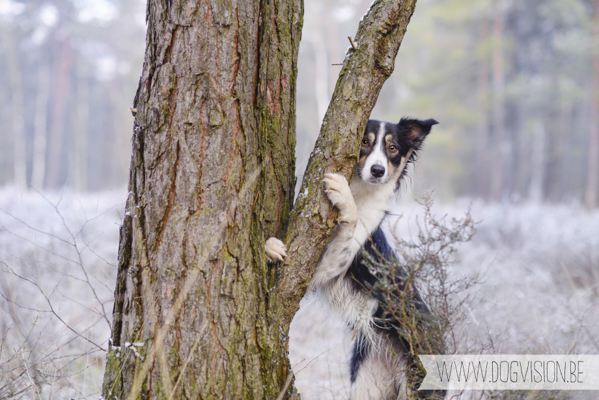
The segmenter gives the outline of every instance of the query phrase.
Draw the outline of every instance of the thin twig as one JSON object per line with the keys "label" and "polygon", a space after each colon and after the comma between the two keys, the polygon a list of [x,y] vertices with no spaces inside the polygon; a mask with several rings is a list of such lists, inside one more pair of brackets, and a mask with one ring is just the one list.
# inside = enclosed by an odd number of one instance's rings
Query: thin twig
{"label": "thin twig", "polygon": [[283,400],[283,399],[288,388],[291,383],[292,379],[293,379],[294,375],[292,371],[288,371],[288,375],[284,385],[280,392],[279,393],[276,400]]}

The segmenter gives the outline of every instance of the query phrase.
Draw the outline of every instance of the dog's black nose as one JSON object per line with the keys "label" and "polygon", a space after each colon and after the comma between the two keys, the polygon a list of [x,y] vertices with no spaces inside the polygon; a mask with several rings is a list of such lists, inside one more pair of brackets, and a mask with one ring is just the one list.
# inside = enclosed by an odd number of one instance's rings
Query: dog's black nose
{"label": "dog's black nose", "polygon": [[383,176],[385,173],[385,167],[381,165],[376,164],[371,167],[371,173],[375,178],[379,178]]}

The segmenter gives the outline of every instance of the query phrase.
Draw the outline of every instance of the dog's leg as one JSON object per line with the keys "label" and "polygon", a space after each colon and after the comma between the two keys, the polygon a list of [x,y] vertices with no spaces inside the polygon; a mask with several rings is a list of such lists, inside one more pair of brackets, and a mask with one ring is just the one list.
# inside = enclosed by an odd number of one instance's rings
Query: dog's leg
{"label": "dog's leg", "polygon": [[280,240],[276,238],[272,237],[265,242],[265,251],[267,259],[271,262],[281,261],[287,256],[286,251],[287,250],[285,244]]}
{"label": "dog's leg", "polygon": [[358,221],[358,212],[347,180],[340,174],[325,174],[323,181],[325,184],[325,191],[329,199],[332,203],[339,211],[339,215],[338,224],[330,240],[322,254],[314,277],[312,283],[315,287],[327,285],[335,278],[344,275],[351,262],[359,250],[361,242],[354,240],[354,235]]}
{"label": "dog's leg", "polygon": [[[358,214],[356,206],[347,181],[342,175],[332,173],[328,173],[323,180],[327,196],[332,203],[340,211],[339,220],[340,229],[335,232],[335,237],[341,236],[346,240],[352,237],[354,231],[358,220]],[[267,259],[271,262],[281,261],[287,256],[286,251],[286,247],[283,242],[276,238],[272,237],[265,242],[265,250]]]}
{"label": "dog's leg", "polygon": [[377,301],[355,290],[350,280],[345,277],[347,271],[366,238],[359,236],[365,233],[357,227],[358,221],[358,210],[347,181],[343,176],[336,174],[326,174],[324,180],[326,193],[334,206],[338,208],[340,213],[339,222],[329,242],[322,253],[315,273],[311,282],[311,288],[322,295],[330,306],[348,323],[355,329],[368,333],[371,328],[371,322],[372,316],[378,305]]}
{"label": "dog's leg", "polygon": [[385,356],[382,352],[370,350],[361,361],[356,370],[352,370],[352,380],[350,400],[389,400],[398,398],[396,386],[396,377]]}
{"label": "dog's leg", "polygon": [[352,238],[358,219],[358,214],[357,207],[355,203],[348,183],[345,177],[341,175],[333,173],[326,173],[323,181],[325,184],[325,192],[331,202],[339,211],[339,229],[343,232],[337,232],[337,236],[341,234],[345,238]]}

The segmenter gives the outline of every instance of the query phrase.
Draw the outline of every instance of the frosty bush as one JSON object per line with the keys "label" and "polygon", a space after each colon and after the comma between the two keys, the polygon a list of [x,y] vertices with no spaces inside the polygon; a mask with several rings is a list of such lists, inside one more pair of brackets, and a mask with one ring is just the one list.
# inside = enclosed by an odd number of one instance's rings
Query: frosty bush
{"label": "frosty bush", "polygon": [[[380,303],[384,316],[375,319],[376,326],[387,332],[388,340],[398,340],[407,353],[408,367],[408,383],[413,390],[417,389],[424,378],[425,371],[417,355],[454,353],[457,349],[458,343],[456,328],[464,318],[465,312],[462,304],[468,297],[458,297],[474,284],[474,280],[467,278],[449,280],[448,268],[453,264],[453,254],[457,244],[470,241],[475,233],[475,224],[469,212],[461,219],[436,218],[431,212],[432,202],[430,195],[425,195],[421,204],[425,210],[421,219],[417,221],[418,232],[415,238],[407,239],[396,237],[395,258],[389,259],[379,254],[373,257],[365,254],[366,263],[371,273],[379,278],[366,287]],[[428,398],[442,398],[444,393],[421,393]]]}
{"label": "frosty bush", "polygon": [[84,398],[98,393],[110,329],[115,273],[114,262],[118,240],[119,209],[124,197],[119,191],[75,196],[67,193],[45,194],[27,192],[21,193],[9,188],[0,190],[0,399],[65,397]]}

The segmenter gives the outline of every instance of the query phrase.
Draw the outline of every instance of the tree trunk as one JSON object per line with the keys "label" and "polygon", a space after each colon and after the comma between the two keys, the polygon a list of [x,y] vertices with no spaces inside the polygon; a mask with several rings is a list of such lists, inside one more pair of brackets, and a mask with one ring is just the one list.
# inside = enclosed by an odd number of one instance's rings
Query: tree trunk
{"label": "tree trunk", "polygon": [[80,62],[77,71],[76,105],[75,111],[72,115],[73,125],[73,136],[69,147],[70,151],[70,159],[69,178],[71,187],[82,192],[87,189],[87,175],[88,145],[87,141],[88,135],[89,107],[90,94],[89,85],[89,76],[83,62]]}
{"label": "tree trunk", "polygon": [[280,236],[292,204],[294,188],[295,94],[296,68],[303,13],[301,0],[228,3],[216,0],[198,3],[191,0],[174,3],[155,0],[148,2],[147,50],[135,104],[136,110],[129,192],[121,236],[113,329],[103,390],[105,398],[210,398],[251,399],[276,398],[290,370],[286,355],[286,337],[280,333],[277,321],[269,321],[267,313],[271,288],[275,281],[275,270],[268,266],[263,252],[265,236]]}
{"label": "tree trunk", "polygon": [[492,161],[493,169],[491,180],[491,198],[496,201],[500,201],[504,192],[505,180],[505,176],[504,172],[507,149],[505,130],[505,110],[504,99],[505,73],[503,48],[504,32],[504,25],[503,4],[502,0],[496,0],[493,29],[493,48],[492,65],[493,87],[493,97],[494,101],[493,110],[493,119],[494,147],[493,157]]}
{"label": "tree trunk", "polygon": [[[486,50],[482,55],[479,61],[478,78],[478,99],[479,123],[477,139],[476,161],[476,186],[475,195],[485,198],[489,197],[489,167],[488,169],[490,148],[489,143],[489,120],[488,116],[489,110],[489,64]],[[480,44],[487,48],[489,39],[489,23],[487,18],[483,17],[479,24]]]}
{"label": "tree trunk", "polygon": [[[185,398],[268,399],[292,397],[292,375],[287,355],[289,324],[310,281],[318,256],[334,226],[334,216],[320,183],[325,172],[337,171],[349,178],[355,164],[360,137],[384,81],[393,71],[395,57],[416,1],[376,0],[361,24],[355,40],[357,48],[348,53],[295,207],[290,214],[294,190],[294,140],[296,63],[303,15],[302,0],[263,0],[259,2],[226,3],[216,0],[199,4],[191,0],[176,3],[149,1],[147,46],[144,67],[135,102],[137,110],[126,213],[122,226],[113,325],[103,389],[104,398]],[[283,265],[267,264],[263,251],[265,238],[281,235],[288,224],[285,236],[290,256]]]}
{"label": "tree trunk", "polygon": [[48,67],[45,60],[40,60],[38,66],[38,77],[36,99],[35,105],[33,151],[31,186],[38,190],[42,190],[43,186],[46,168],[46,144],[48,117],[48,110],[50,91],[50,79]]}
{"label": "tree trunk", "polygon": [[109,102],[111,110],[112,122],[111,144],[107,146],[107,150],[113,155],[109,163],[104,163],[104,179],[110,186],[117,186],[126,179],[126,175],[128,159],[130,153],[128,145],[129,141],[128,137],[129,133],[125,128],[131,119],[131,115],[130,111],[131,105],[131,101],[125,97],[125,88],[116,81],[110,83],[109,96]]}
{"label": "tree trunk", "polygon": [[531,160],[530,175],[529,197],[533,202],[540,203],[544,200],[545,165],[546,164],[545,157],[545,144],[547,135],[544,121],[538,120],[534,122],[532,129],[532,140],[533,144],[530,156]]}
{"label": "tree trunk", "polygon": [[72,66],[73,68],[73,50],[71,46],[70,39],[67,38],[61,43],[56,44],[60,58],[55,76],[55,80],[53,104],[50,135],[48,142],[48,157],[46,173],[45,187],[51,189],[55,189],[61,185],[61,173],[64,165],[62,152],[65,146],[63,144],[65,125],[65,117],[68,110],[68,101],[70,89]]}
{"label": "tree trunk", "polygon": [[11,114],[12,130],[11,135],[13,139],[13,180],[14,184],[23,188],[27,188],[26,161],[25,137],[24,106],[25,108],[23,85],[19,60],[19,55],[13,37],[12,39],[11,28],[4,26],[0,30],[6,52],[6,58],[11,95]]}
{"label": "tree trunk", "polygon": [[[595,48],[592,60],[591,108],[590,135],[588,154],[588,166],[587,181],[585,197],[585,202],[588,208],[593,208],[597,206],[597,197],[599,193],[599,52]],[[599,39],[599,0],[594,0],[593,23],[593,35],[596,41]]]}

